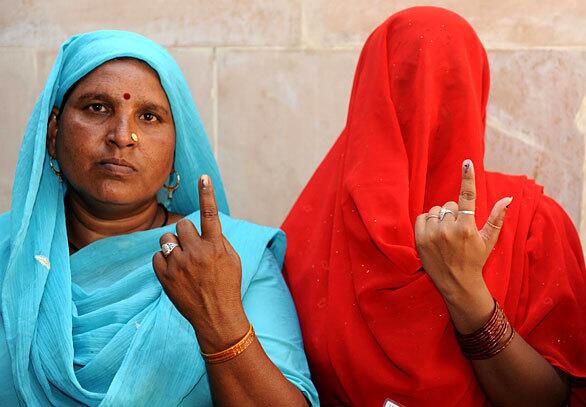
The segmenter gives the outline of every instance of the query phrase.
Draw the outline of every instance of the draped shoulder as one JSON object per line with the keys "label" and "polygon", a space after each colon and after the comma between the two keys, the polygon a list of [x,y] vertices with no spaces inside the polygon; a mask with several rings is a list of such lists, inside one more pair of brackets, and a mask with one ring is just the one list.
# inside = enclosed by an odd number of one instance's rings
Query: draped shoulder
{"label": "draped shoulder", "polygon": [[527,316],[519,326],[519,331],[533,347],[553,365],[575,377],[586,379],[586,354],[583,350],[583,346],[586,342],[586,303],[583,298],[586,291],[586,272],[581,244],[575,226],[563,208],[550,197],[543,195],[539,203],[531,225],[527,243],[527,261],[526,272],[528,276],[528,286],[526,290],[528,308],[523,312]]}

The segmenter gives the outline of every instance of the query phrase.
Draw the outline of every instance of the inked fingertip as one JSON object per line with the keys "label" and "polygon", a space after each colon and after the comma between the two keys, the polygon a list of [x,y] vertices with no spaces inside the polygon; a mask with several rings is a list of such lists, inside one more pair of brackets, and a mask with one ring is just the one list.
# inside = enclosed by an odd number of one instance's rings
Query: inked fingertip
{"label": "inked fingertip", "polygon": [[210,177],[206,174],[205,174],[200,177],[201,183],[201,185],[204,190],[208,188],[210,186],[211,180],[210,182]]}
{"label": "inked fingertip", "polygon": [[513,199],[513,197],[507,197],[506,200],[507,198],[506,203],[506,207],[507,209],[510,205]]}
{"label": "inked fingertip", "polygon": [[465,174],[467,174],[473,166],[473,164],[471,160],[469,159],[467,159],[463,161],[462,167]]}

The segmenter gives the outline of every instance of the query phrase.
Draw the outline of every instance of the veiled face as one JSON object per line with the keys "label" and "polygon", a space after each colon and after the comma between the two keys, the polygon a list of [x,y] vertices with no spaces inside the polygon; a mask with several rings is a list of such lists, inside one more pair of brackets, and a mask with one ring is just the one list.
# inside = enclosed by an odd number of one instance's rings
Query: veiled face
{"label": "veiled face", "polygon": [[77,83],[62,107],[59,119],[52,118],[49,123],[48,140],[49,153],[56,158],[63,173],[71,188],[85,200],[102,204],[139,205],[153,199],[172,171],[175,145],[175,129],[170,106],[157,74],[146,64],[138,60],[126,58],[109,61],[95,69]]}

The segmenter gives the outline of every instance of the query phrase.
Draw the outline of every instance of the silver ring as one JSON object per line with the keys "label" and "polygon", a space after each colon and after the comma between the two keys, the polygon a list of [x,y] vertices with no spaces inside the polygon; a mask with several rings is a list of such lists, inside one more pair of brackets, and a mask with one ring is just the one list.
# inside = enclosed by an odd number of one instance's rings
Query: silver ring
{"label": "silver ring", "polygon": [[439,220],[442,222],[445,216],[445,215],[449,213],[455,216],[453,211],[450,210],[442,207],[439,212]]}
{"label": "silver ring", "polygon": [[178,244],[171,242],[167,243],[165,243],[161,245],[161,250],[164,257],[167,258],[175,248],[179,246]]}
{"label": "silver ring", "polygon": [[473,216],[475,215],[475,211],[465,210],[459,210],[458,213],[459,214],[471,215]]}

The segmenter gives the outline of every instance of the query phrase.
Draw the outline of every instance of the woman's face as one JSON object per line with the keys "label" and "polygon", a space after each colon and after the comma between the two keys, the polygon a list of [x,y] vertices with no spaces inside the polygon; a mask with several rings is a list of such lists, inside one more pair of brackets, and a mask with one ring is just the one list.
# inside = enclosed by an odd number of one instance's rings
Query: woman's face
{"label": "woman's face", "polygon": [[63,106],[58,121],[54,116],[50,119],[48,131],[48,152],[56,158],[63,173],[73,190],[89,203],[128,205],[139,205],[153,199],[172,171],[175,145],[175,130],[170,105],[156,73],[143,62],[133,59],[120,59],[107,62],[95,69],[77,83]]}

